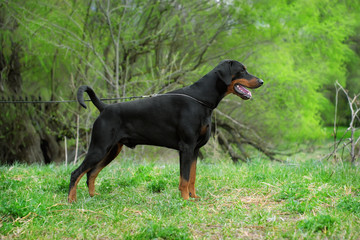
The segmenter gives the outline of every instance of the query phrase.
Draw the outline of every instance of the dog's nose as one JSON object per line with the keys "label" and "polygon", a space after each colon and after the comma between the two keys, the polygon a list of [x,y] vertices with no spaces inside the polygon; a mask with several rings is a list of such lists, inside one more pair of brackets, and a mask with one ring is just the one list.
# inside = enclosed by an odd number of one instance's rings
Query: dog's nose
{"label": "dog's nose", "polygon": [[264,81],[261,79],[258,80],[259,85],[263,85]]}

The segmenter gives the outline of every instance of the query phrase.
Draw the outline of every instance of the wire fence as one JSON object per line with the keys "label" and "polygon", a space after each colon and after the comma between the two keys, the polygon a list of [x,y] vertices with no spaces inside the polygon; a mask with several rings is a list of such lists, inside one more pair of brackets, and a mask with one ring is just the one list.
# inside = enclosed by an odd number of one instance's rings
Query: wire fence
{"label": "wire fence", "polygon": [[[25,96],[27,97],[7,97],[9,98],[2,97],[0,101],[0,104],[41,104],[62,103],[70,103],[77,102],[77,100],[43,100],[42,97],[38,96],[38,97],[33,96],[29,97]],[[151,97],[156,95],[155,93],[154,95],[134,96],[129,97],[109,98],[102,98],[99,100],[104,101],[117,101],[121,100],[122,101],[136,99],[146,98]],[[92,101],[89,99],[87,99],[83,101]]]}
{"label": "wire fence", "polygon": [[[77,103],[77,100],[45,100],[40,96],[34,96],[6,97],[2,96],[0,100],[0,105],[12,105],[10,104],[18,105],[22,109],[25,104],[31,104],[37,107],[41,108],[42,104],[46,105],[50,104],[71,103]],[[75,140],[76,140],[75,147],[75,154],[73,164],[77,164],[76,163],[79,157],[79,144],[80,132],[79,134],[80,127],[79,116],[80,115],[76,114],[76,126],[73,126],[73,129],[76,129]],[[152,94],[154,95],[133,96],[129,97],[109,98],[101,98],[100,101],[123,101],[137,99],[152,97],[158,94]],[[68,149],[68,140],[65,134],[64,139],[65,164],[67,167],[69,162]],[[92,101],[89,99],[83,100],[87,102]],[[22,104],[20,106],[17,104]]]}

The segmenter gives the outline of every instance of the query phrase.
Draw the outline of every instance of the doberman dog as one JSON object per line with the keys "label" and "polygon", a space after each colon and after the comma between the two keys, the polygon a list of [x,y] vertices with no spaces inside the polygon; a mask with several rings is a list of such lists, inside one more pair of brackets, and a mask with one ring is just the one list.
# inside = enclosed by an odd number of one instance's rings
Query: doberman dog
{"label": "doberman dog", "polygon": [[196,82],[189,86],[163,94],[143,99],[113,104],[104,104],[89,86],[82,86],[78,89],[77,96],[80,105],[86,108],[82,93],[87,92],[92,102],[98,109],[100,113],[93,126],[90,145],[84,161],[71,175],[68,197],[68,202],[76,201],[76,187],[83,175],[87,173],[87,184],[90,196],[95,196],[95,180],[101,170],[111,162],[119,153],[124,145],[131,148],[139,144],[160,146],[178,150],[180,157],[180,179],[179,188],[183,199],[198,198],[195,191],[196,167],[199,149],[206,144],[210,136],[211,118],[213,111],[225,96],[232,93],[246,100],[251,98],[251,92],[246,88],[257,88],[264,84],[262,80],[248,73],[245,66],[238,61],[230,60],[225,60]]}

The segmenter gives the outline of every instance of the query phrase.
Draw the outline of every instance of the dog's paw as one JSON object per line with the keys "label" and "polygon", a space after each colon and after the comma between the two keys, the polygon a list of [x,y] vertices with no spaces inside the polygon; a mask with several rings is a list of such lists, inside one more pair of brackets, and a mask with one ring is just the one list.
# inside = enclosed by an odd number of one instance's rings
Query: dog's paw
{"label": "dog's paw", "polygon": [[189,193],[189,197],[197,199],[201,198],[201,197],[195,194],[192,194],[190,191]]}

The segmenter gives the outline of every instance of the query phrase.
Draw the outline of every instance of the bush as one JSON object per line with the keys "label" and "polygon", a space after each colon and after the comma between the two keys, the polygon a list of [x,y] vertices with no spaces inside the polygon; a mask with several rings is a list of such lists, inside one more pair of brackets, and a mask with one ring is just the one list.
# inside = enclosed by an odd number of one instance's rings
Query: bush
{"label": "bush", "polygon": [[149,183],[147,187],[150,192],[155,193],[159,193],[165,189],[166,185],[166,181],[161,179],[159,180],[153,181],[150,183]]}
{"label": "bush", "polygon": [[333,225],[336,221],[335,218],[334,218],[329,215],[319,215],[317,216],[311,217],[302,221],[299,223],[299,227],[307,231],[316,232],[321,231],[325,232],[329,230]]}

